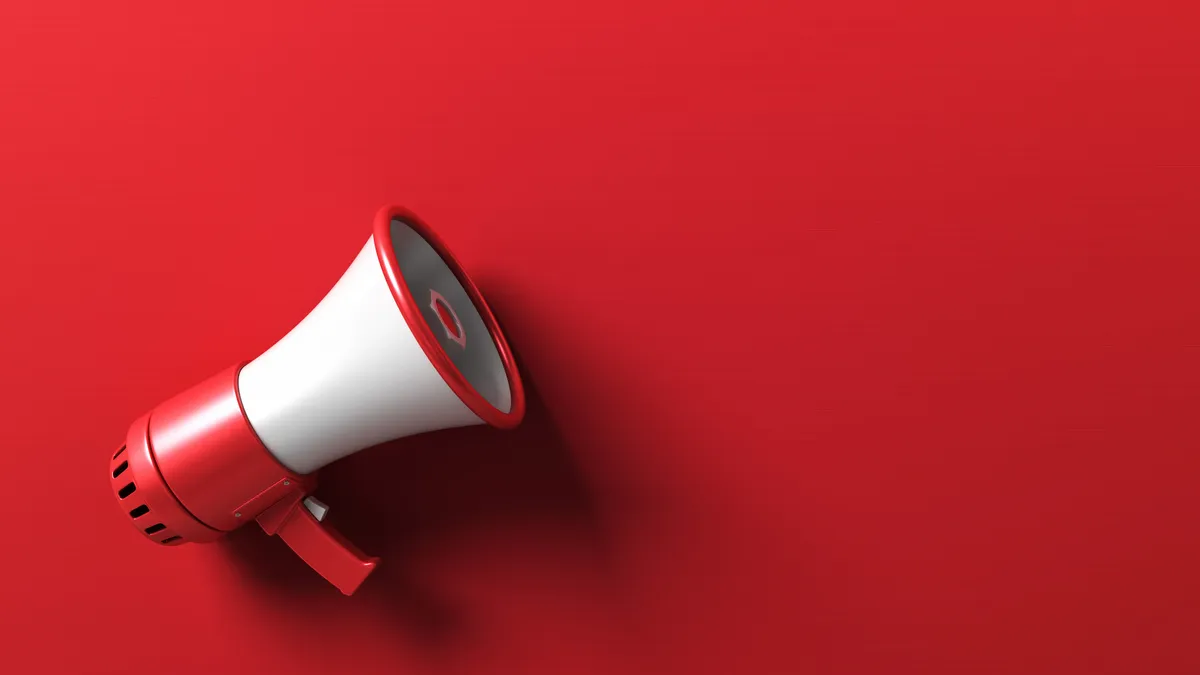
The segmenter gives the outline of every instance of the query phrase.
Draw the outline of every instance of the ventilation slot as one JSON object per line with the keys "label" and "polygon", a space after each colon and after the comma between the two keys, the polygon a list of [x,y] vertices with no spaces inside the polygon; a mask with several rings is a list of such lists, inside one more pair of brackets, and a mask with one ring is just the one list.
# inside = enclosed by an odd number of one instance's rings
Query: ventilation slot
{"label": "ventilation slot", "polygon": [[112,473],[113,478],[115,478],[122,474],[128,467],[128,461],[123,461]]}
{"label": "ventilation slot", "polygon": [[168,544],[177,540],[181,539],[181,536],[175,535],[161,541],[160,543],[164,544]]}
{"label": "ventilation slot", "polygon": [[122,488],[118,492],[120,499],[125,499],[136,491],[135,483],[131,482]]}
{"label": "ventilation slot", "polygon": [[140,505],[128,513],[133,518],[137,518],[149,512],[149,507],[146,505]]}
{"label": "ventilation slot", "polygon": [[126,446],[122,446],[113,456],[114,460],[120,456],[126,450]]}
{"label": "ventilation slot", "polygon": [[158,523],[144,529],[147,534],[153,534],[158,532],[166,528],[165,524]]}

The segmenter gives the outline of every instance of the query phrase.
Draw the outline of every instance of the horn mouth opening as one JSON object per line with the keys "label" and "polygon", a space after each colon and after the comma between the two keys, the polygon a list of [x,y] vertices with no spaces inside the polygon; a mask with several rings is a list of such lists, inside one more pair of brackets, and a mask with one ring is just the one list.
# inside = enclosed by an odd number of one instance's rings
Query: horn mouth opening
{"label": "horn mouth opening", "polygon": [[487,424],[500,428],[511,428],[519,424],[525,413],[525,392],[512,352],[483,296],[438,234],[414,214],[400,206],[388,206],[379,211],[374,219],[373,236],[377,255],[386,281],[400,311],[421,348],[446,383],[467,407]]}

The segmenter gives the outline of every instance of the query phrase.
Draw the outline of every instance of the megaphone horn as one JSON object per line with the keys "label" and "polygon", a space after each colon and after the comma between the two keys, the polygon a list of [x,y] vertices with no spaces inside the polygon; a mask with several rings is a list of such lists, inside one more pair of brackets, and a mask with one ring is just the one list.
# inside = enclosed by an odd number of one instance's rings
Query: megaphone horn
{"label": "megaphone horn", "polygon": [[512,353],[482,295],[435,232],[411,212],[395,206],[378,211],[371,236],[336,285],[298,325],[256,359],[235,365],[156,406],[132,423],[124,445],[113,455],[109,466],[113,493],[138,530],[155,543],[169,546],[213,541],[248,522],[256,521],[268,535],[278,535],[313,569],[350,596],[377,566],[378,558],[366,554],[323,521],[329,508],[314,497],[319,469],[336,460],[385,441],[434,430],[480,424],[509,429],[520,423],[525,411],[525,394]]}

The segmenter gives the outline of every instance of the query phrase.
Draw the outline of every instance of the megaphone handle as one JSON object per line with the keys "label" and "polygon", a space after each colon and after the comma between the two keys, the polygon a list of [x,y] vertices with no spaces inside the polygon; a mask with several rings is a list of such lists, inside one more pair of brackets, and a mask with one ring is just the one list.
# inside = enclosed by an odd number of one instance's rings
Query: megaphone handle
{"label": "megaphone handle", "polygon": [[374,570],[380,560],[376,557],[368,556],[334,529],[318,521],[301,500],[294,500],[280,523],[269,528],[263,521],[264,530],[279,536],[307,564],[346,595],[351,595]]}

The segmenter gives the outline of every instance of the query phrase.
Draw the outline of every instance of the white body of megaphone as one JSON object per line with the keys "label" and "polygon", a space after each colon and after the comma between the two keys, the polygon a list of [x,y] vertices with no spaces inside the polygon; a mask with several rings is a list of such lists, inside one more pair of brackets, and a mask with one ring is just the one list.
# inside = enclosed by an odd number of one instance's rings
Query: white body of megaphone
{"label": "white body of megaphone", "polygon": [[328,508],[312,496],[319,468],[355,452],[386,441],[433,430],[481,424],[510,429],[521,421],[526,406],[523,387],[510,349],[484,299],[438,236],[413,214],[399,207],[386,207],[377,213],[372,235],[336,285],[305,318],[273,346],[253,360],[236,365],[156,406],[132,424],[124,444],[109,461],[112,487],[120,506],[140,531],[156,543],[171,546],[212,541],[250,521],[282,539],[314,569],[346,594],[352,594],[379,563],[322,522]]}

